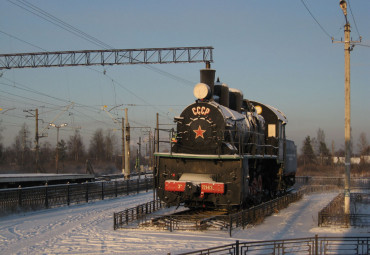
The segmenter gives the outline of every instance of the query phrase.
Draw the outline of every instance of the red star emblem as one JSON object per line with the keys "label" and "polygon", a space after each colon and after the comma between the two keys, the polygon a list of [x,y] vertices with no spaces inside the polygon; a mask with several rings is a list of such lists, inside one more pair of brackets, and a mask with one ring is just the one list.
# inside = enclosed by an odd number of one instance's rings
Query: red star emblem
{"label": "red star emblem", "polygon": [[200,125],[199,125],[197,130],[193,130],[194,133],[196,134],[195,139],[199,137],[200,137],[204,139],[204,138],[203,134],[207,131],[206,130],[202,130]]}

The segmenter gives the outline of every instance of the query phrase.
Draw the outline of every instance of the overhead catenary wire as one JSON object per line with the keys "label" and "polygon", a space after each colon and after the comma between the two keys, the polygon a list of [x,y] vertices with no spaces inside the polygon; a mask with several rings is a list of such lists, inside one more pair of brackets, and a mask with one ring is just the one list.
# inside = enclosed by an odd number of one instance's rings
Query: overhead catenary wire
{"label": "overhead catenary wire", "polygon": [[[104,43],[93,37],[88,35],[82,31],[74,27],[63,21],[48,13],[37,7],[36,6],[25,1],[18,0],[12,1],[14,0],[6,0],[9,2],[25,10],[26,11],[31,13],[55,25],[60,28],[69,32],[94,44],[99,46],[104,45]],[[22,6],[22,4],[26,6],[26,7]],[[31,8],[32,10],[28,9]]]}
{"label": "overhead catenary wire", "polygon": [[[46,12],[34,5],[23,0],[7,0],[11,3],[43,19],[50,19],[47,21],[53,24],[100,47],[108,49],[113,49],[115,48],[105,43],[94,37],[89,35],[67,23]],[[34,102],[32,105],[37,107],[36,103],[47,104],[50,109],[50,106],[59,107],[63,107],[55,103],[55,101],[66,103],[71,101],[60,98],[29,88],[19,88],[19,82],[16,87],[23,90],[37,95],[46,97],[53,100],[54,104],[43,100],[39,100],[32,98],[23,97],[25,105],[29,99]],[[116,90],[116,86],[118,83],[120,88],[124,89],[137,98],[144,102],[143,106],[150,106],[158,111],[162,117],[172,120],[167,113],[158,108],[159,105],[154,105],[149,103],[145,100],[128,89],[121,83],[115,80],[111,77],[108,78],[111,79],[114,91]],[[174,75],[155,67],[144,65],[141,66],[145,68],[149,69],[161,75],[163,75],[171,79],[178,81],[180,85],[183,84],[193,86],[194,82]],[[100,120],[75,108],[84,108],[90,112],[99,113],[99,109],[94,109],[90,106],[77,103],[72,111],[77,115],[83,116],[86,118],[106,124],[106,122]],[[1,31],[4,34],[10,37],[46,52],[47,50],[11,34]],[[89,67],[85,67],[101,74],[104,74],[104,72]],[[145,126],[147,125],[131,120],[132,122],[141,126]],[[119,104],[116,97],[115,99],[115,105]],[[46,112],[50,112],[53,110],[49,110]],[[15,97],[18,95],[11,95]]]}
{"label": "overhead catenary wire", "polygon": [[[53,24],[67,31],[91,42],[98,46],[103,47],[107,49],[113,49],[115,48],[99,40],[94,37],[87,34],[75,27],[59,19],[53,15],[32,4],[31,4],[24,0],[7,0],[9,2],[27,11],[32,13],[41,18],[48,21]],[[192,85],[196,83],[188,80],[169,73],[160,69],[150,66],[144,65],[143,67],[147,68],[153,71],[170,78],[178,81],[187,85]],[[144,99],[138,96],[131,91],[125,88],[130,93],[141,100],[146,102]],[[124,88],[124,86],[116,81],[111,77],[109,77],[112,81],[120,85],[120,87]],[[90,69],[100,73],[106,75],[106,72],[101,72],[94,69]],[[26,7],[20,5],[22,4],[26,6]],[[26,9],[31,8],[32,10]],[[37,47],[41,49],[41,47]],[[14,2],[17,1],[18,3]],[[12,37],[16,38],[15,36]]]}
{"label": "overhead catenary wire", "polygon": [[[90,35],[62,20],[34,5],[24,0],[7,0],[9,2],[37,16],[71,33],[96,45],[105,49],[115,49],[115,47],[105,43],[98,39]],[[158,68],[148,65],[140,65],[147,69],[151,70],[167,77],[178,81],[188,85],[193,84],[195,83],[184,78],[176,76]],[[13,1],[16,1],[20,4],[18,4]],[[31,10],[27,8],[33,9]]]}
{"label": "overhead catenary wire", "polygon": [[0,33],[2,33],[12,38],[24,43],[36,48],[37,48],[43,51],[48,51],[36,45],[26,41],[13,35],[12,35],[1,30],[0,29]]}

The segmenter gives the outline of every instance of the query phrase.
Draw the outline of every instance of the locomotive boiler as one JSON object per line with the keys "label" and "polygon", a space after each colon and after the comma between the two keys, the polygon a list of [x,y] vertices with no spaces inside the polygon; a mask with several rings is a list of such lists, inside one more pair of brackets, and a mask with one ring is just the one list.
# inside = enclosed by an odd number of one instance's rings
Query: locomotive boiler
{"label": "locomotive boiler", "polygon": [[274,197],[294,184],[294,180],[296,169],[296,147],[293,141],[287,140],[285,130],[287,119],[283,113],[274,107],[254,101],[244,99],[241,91],[230,88],[225,84],[215,80],[215,72],[208,64],[206,69],[201,69],[200,82],[195,87],[193,93],[197,99],[194,103],[186,107],[175,120],[177,127],[171,141],[170,151],[165,153],[156,152],[155,181],[155,187],[158,197],[169,206],[182,204],[188,207],[225,208],[240,207],[245,207]]}

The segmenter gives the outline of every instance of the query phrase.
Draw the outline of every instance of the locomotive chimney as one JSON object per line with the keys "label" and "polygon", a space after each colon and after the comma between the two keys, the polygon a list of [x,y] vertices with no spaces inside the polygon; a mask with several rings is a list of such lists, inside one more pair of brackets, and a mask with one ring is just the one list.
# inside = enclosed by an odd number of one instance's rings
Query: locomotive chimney
{"label": "locomotive chimney", "polygon": [[214,89],[215,72],[216,72],[213,68],[212,70],[209,62],[206,63],[206,68],[200,70],[200,83],[204,83],[208,85],[210,87],[211,91],[211,98],[213,98],[214,90]]}

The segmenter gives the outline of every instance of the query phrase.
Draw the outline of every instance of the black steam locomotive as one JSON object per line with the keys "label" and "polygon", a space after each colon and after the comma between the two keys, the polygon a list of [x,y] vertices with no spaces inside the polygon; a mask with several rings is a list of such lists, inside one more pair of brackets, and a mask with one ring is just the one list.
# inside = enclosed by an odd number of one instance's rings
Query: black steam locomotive
{"label": "black steam locomotive", "polygon": [[156,153],[155,186],[158,197],[168,205],[178,205],[182,204],[188,207],[222,208],[243,207],[263,201],[274,197],[294,184],[296,168],[296,147],[294,142],[286,139],[285,128],[288,120],[283,113],[274,107],[245,99],[239,90],[229,88],[225,83],[215,82],[215,71],[208,65],[206,69],[201,70],[201,82],[194,87],[194,94],[197,99],[194,103],[185,108],[179,117],[175,118],[177,129],[171,140],[170,153]]}

